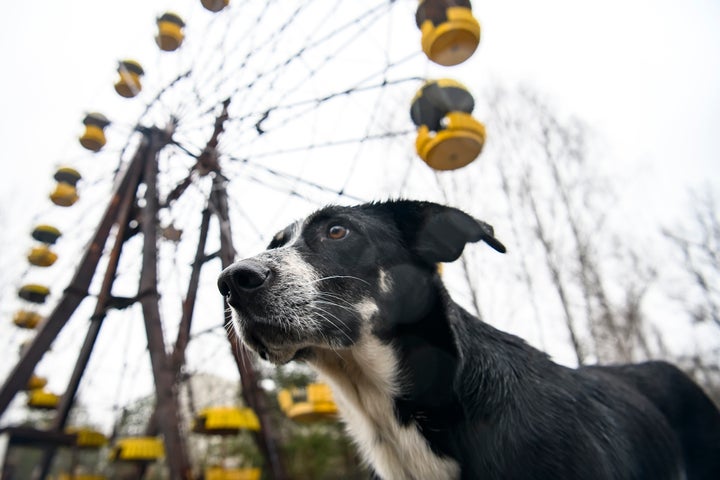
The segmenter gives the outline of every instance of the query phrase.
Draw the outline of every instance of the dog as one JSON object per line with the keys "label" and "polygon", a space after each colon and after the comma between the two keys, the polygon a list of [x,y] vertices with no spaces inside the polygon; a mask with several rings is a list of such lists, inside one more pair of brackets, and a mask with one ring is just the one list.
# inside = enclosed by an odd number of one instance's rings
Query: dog
{"label": "dog", "polygon": [[453,301],[443,285],[436,265],[458,259],[467,243],[482,241],[503,254],[506,248],[494,236],[493,227],[457,209],[429,202],[395,200],[358,205],[326,207],[276,233],[265,252],[233,264],[222,272],[217,283],[232,312],[234,328],[244,343],[266,360],[279,365],[294,360],[312,365],[330,385],[349,433],[376,478],[388,480],[465,479],[720,479],[720,414],[708,396],[679,369],[665,362],[572,368],[553,363],[547,355],[518,338],[477,319]]}

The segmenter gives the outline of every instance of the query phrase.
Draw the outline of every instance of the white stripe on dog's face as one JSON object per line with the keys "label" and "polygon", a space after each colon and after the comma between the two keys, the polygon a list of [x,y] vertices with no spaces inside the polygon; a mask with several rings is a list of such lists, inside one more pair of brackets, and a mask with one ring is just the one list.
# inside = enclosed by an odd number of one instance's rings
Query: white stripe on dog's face
{"label": "white stripe on dog's face", "polygon": [[366,298],[354,305],[354,308],[365,322],[369,324],[374,315],[378,314],[378,306],[372,299]]}
{"label": "white stripe on dog's face", "polygon": [[379,289],[380,293],[385,294],[389,294],[392,288],[392,285],[390,277],[384,269],[380,268],[378,271],[378,281]]}

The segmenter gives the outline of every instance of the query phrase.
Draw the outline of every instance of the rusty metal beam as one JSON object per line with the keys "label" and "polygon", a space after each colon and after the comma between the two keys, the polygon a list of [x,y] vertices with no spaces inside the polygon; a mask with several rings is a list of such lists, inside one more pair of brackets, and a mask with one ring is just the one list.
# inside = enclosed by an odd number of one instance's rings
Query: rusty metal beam
{"label": "rusty metal beam", "polygon": [[202,214],[200,231],[195,255],[187,291],[182,307],[182,315],[174,348],[172,355],[173,363],[173,367],[177,376],[185,363],[185,353],[189,340],[192,321],[197,295],[201,270],[205,262],[205,251],[211,215],[211,209],[205,208]]}
{"label": "rusty metal beam", "polygon": [[[209,209],[206,208],[203,213],[199,238],[194,262],[192,268],[191,275],[186,296],[183,302],[183,310],[174,347],[171,356],[172,367],[178,382],[180,379],[180,373],[185,361],[185,351],[189,342],[189,338],[201,269],[205,261],[204,251],[206,244],[211,213]],[[145,434],[152,437],[158,433],[158,425],[156,412],[157,406],[146,424]]]}
{"label": "rusty metal beam", "polygon": [[[178,382],[181,370],[185,362],[185,351],[189,342],[189,337],[200,275],[201,269],[205,261],[204,253],[209,227],[211,212],[206,208],[203,213],[200,232],[197,249],[186,296],[183,302],[183,311],[174,348],[171,357],[172,367]],[[145,431],[145,435],[152,436],[157,435],[158,429],[158,425],[156,412],[157,406],[148,420]]]}
{"label": "rusty metal beam", "polygon": [[[254,434],[255,442],[267,460],[271,476],[275,480],[285,480],[289,478],[283,462],[278,444],[277,429],[270,414],[265,395],[259,386],[259,379],[254,367],[254,361],[246,348],[238,339],[230,325],[231,320],[229,307],[223,298],[225,317],[224,322],[227,335],[240,376],[242,388],[242,395],[247,405],[253,409],[258,417],[261,427],[260,431]],[[234,262],[236,253],[232,240],[226,185],[227,180],[217,171],[214,176],[210,203],[219,222],[221,247],[220,254],[222,269],[226,268]]]}
{"label": "rusty metal beam", "polygon": [[157,228],[159,204],[157,185],[157,177],[158,173],[157,154],[169,141],[168,133],[154,128],[150,133],[150,147],[147,152],[144,173],[146,189],[144,198],[145,202],[141,214],[141,229],[144,237],[143,246],[143,257],[138,296],[142,307],[150,357],[155,384],[157,407],[156,413],[159,429],[163,436],[166,450],[166,462],[172,479],[192,479],[192,473],[186,446],[180,430],[181,419],[179,413],[175,380],[176,376],[170,359],[166,353],[159,306],[158,277],[157,265],[158,261],[157,238]]}

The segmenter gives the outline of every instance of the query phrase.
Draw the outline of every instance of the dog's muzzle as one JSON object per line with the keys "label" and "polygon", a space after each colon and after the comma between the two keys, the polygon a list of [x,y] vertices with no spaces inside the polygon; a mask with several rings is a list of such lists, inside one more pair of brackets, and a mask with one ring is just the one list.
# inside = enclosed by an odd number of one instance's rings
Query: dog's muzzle
{"label": "dog's muzzle", "polygon": [[277,364],[285,363],[295,358],[301,349],[319,343],[328,336],[326,323],[318,312],[323,313],[314,303],[318,293],[316,287],[316,273],[293,249],[266,251],[257,256],[236,262],[221,272],[217,286],[231,308],[234,330],[245,344],[265,359]]}
{"label": "dog's muzzle", "polygon": [[278,270],[277,259],[274,264],[266,259],[249,258],[234,263],[222,271],[218,280],[218,288],[230,307],[234,311],[233,324],[241,340],[264,359],[277,363],[284,363],[292,359],[298,350],[297,345],[303,341],[303,331],[296,312],[302,311],[302,305],[292,304],[291,299],[304,299],[308,297],[297,293],[297,288],[287,281],[288,274],[284,275]]}
{"label": "dog's muzzle", "polygon": [[218,287],[222,295],[226,297],[228,304],[236,308],[240,306],[241,299],[246,296],[262,290],[270,284],[273,275],[271,269],[257,261],[250,259],[246,259],[233,264],[222,272],[218,280]]}

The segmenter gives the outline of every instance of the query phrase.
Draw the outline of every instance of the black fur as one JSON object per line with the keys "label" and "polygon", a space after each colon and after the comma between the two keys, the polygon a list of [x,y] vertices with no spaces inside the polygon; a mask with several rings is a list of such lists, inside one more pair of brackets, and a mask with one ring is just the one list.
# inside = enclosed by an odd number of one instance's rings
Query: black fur
{"label": "black fur", "polygon": [[[502,253],[506,248],[494,238],[492,227],[458,210],[435,204],[402,200],[348,207],[327,207],[308,218],[302,226],[289,227],[274,238],[269,252],[250,261],[262,266],[249,268],[248,260],[236,263],[220,275],[220,289],[238,315],[239,331],[250,346],[279,364],[292,358],[311,361],[326,342],[334,348],[351,348],[363,331],[362,319],[342,305],[325,305],[323,331],[300,330],[287,334],[293,323],[284,322],[277,303],[288,281],[276,279],[272,250],[288,246],[319,273],[316,289],[328,298],[341,298],[348,304],[369,298],[379,307],[370,324],[372,335],[394,348],[403,381],[402,393],[394,398],[395,416],[402,425],[416,426],[436,455],[457,461],[463,479],[720,479],[720,414],[710,399],[682,371],[664,362],[572,369],[560,366],[516,336],[504,333],[470,315],[450,298],[436,270],[436,263],[457,260],[468,242],[484,241]],[[237,278],[265,267],[258,287]],[[332,240],[327,233],[335,225],[346,227],[349,233],[342,239]],[[392,287],[383,292],[380,274]],[[303,229],[290,246],[294,228]]]}

